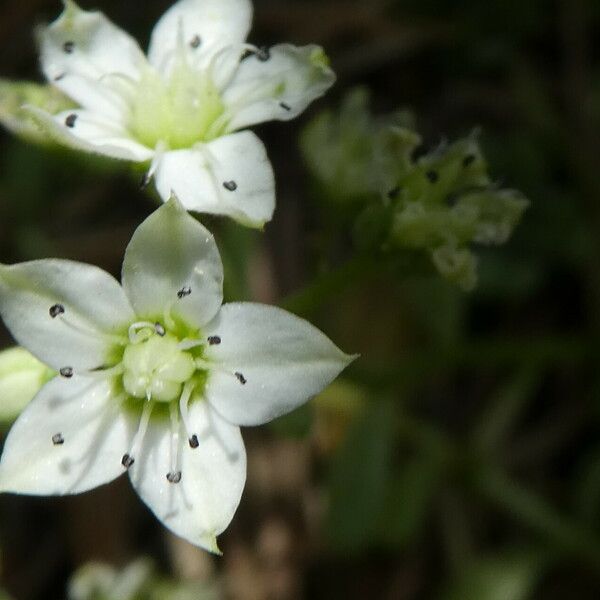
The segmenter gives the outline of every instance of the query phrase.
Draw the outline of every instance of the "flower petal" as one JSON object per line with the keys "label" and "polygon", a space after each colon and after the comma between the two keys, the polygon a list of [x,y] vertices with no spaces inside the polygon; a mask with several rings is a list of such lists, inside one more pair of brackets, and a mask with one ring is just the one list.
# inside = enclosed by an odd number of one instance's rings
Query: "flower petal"
{"label": "flower petal", "polygon": [[254,53],[241,62],[236,74],[225,91],[223,97],[224,103],[233,115],[227,130],[232,131],[270,120],[290,120],[299,115],[312,101],[321,96],[332,86],[336,78],[334,73],[328,65],[328,60],[322,49],[315,45],[299,47],[288,44],[279,44],[266,51]]}
{"label": "flower petal", "polygon": [[6,440],[0,466],[0,491],[39,495],[59,495],[80,493],[111,481],[123,472],[121,458],[129,447],[136,427],[121,410],[118,402],[113,396],[112,383],[108,380],[100,380],[81,377],[75,377],[69,380],[55,378],[46,385],[25,409],[10,431]]}
{"label": "flower petal", "polygon": [[252,19],[252,3],[248,0],[180,0],[167,10],[157,23],[152,34],[148,54],[150,63],[163,72],[168,72],[179,45],[182,41],[198,64],[206,64],[213,54],[225,46],[239,44],[245,40],[250,28]]}
{"label": "flower petal", "polygon": [[48,79],[83,107],[91,109],[103,109],[106,105],[106,91],[102,89],[102,85],[93,87],[85,84],[85,80],[99,82],[108,75],[118,75],[133,79],[138,79],[140,70],[146,62],[146,58],[134,39],[111,22],[100,12],[90,12],[81,10],[72,0],[66,0],[65,9],[59,18],[50,25],[40,28],[38,35],[39,39],[42,69]]}
{"label": "flower petal", "polygon": [[294,409],[322,390],[356,357],[344,354],[323,333],[306,321],[279,308],[251,303],[232,303],[224,305],[215,319],[205,329],[207,336],[217,336],[221,343],[207,346],[204,355],[205,360],[216,363],[216,368],[210,371],[205,390],[205,396],[218,412],[229,421],[238,425],[256,425],[267,422]]}
{"label": "flower petal", "polygon": [[144,437],[140,455],[130,469],[131,481],[141,498],[161,521],[172,531],[190,542],[213,552],[219,552],[215,539],[229,524],[239,503],[246,478],[246,454],[239,428],[226,422],[203,401],[196,401],[190,406],[189,417],[199,441],[199,447],[192,449],[188,443],[186,431],[181,427],[178,434],[176,469],[181,472],[181,480],[177,483],[170,483],[166,478],[173,468],[171,461],[171,431],[167,423],[152,422]]}
{"label": "flower petal", "polygon": [[52,115],[40,109],[30,106],[23,107],[35,121],[39,128],[55,141],[72,148],[92,153],[96,153],[118,159],[142,162],[150,160],[155,152],[133,140],[124,128],[117,123],[103,116],[81,109],[67,111]]}
{"label": "flower petal", "polygon": [[166,153],[158,162],[155,174],[156,186],[162,198],[167,200],[173,192],[187,210],[232,216],[237,221],[250,226],[261,227],[272,218],[275,204],[275,194],[274,175],[263,144],[253,133],[246,131],[218,138],[206,145],[198,145],[192,150],[179,150]]}
{"label": "flower petal", "polygon": [[96,267],[66,260],[49,259],[22,263],[11,266],[0,265],[0,314],[16,340],[41,360],[56,370],[67,366],[76,370],[98,368],[110,360],[110,353],[115,344],[115,339],[135,317],[124,293],[117,281],[104,271]]}
{"label": "flower petal", "polygon": [[138,316],[150,319],[162,319],[164,313],[170,309],[171,314],[177,315],[189,324],[200,328],[216,314],[222,301],[223,270],[220,256],[213,235],[184,210],[176,200],[172,199],[149,216],[136,230],[127,248],[123,264],[122,282],[125,290]]}

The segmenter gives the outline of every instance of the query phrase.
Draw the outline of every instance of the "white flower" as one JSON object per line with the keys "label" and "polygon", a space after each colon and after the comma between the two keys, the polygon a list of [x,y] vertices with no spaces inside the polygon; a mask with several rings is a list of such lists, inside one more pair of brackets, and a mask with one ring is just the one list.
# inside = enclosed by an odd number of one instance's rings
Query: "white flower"
{"label": "white flower", "polygon": [[112,480],[127,470],[140,497],[169,529],[193,543],[216,552],[216,536],[227,527],[237,507],[245,481],[246,458],[239,426],[261,424],[297,407],[329,384],[353,358],[343,353],[325,335],[305,321],[278,308],[252,303],[221,304],[223,271],[219,254],[212,235],[172,199],[147,218],[135,232],[125,254],[121,287],[109,274],[95,267],[65,260],[42,260],[0,267],[0,313],[16,340],[62,376],[47,383],[20,416],[7,437],[0,465],[0,491],[39,495],[80,493]]}
{"label": "white flower", "polygon": [[188,210],[226,215],[251,226],[261,226],[271,219],[275,203],[274,176],[262,142],[251,132],[239,130],[270,119],[287,120],[294,118],[333,84],[335,76],[322,49],[314,45],[301,47],[285,44],[260,49],[244,42],[251,25],[252,7],[250,0],[180,0],[163,15],[153,30],[147,59],[134,39],[111,23],[102,13],[82,11],[72,0],[65,0],[65,10],[58,20],[39,31],[42,67],[47,79],[82,107],[52,115],[34,106],[28,109],[45,131],[59,141],[76,148],[126,160],[151,163],[144,182],[154,177],[158,192],[166,202],[174,193]]}

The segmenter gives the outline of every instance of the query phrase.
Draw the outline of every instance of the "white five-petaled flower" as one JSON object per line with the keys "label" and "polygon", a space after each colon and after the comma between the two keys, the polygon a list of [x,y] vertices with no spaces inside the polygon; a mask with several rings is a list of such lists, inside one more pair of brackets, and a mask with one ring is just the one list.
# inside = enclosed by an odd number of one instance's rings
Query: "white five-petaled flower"
{"label": "white five-petaled flower", "polygon": [[352,359],[308,322],[278,308],[248,302],[222,305],[222,264],[213,236],[173,199],[154,212],[136,230],[125,254],[121,285],[100,268],[66,260],[48,259],[0,267],[0,314],[17,341],[61,375],[46,384],[20,416],[7,437],[0,465],[0,491],[41,495],[78,493],[99,486],[127,471],[138,494],[167,527],[190,542],[216,552],[216,536],[228,526],[238,505],[245,481],[246,458],[239,426],[262,424],[297,407],[329,384]]}
{"label": "white five-petaled flower", "polygon": [[261,226],[271,219],[275,204],[274,175],[263,144],[252,132],[239,130],[267,120],[288,120],[294,118],[333,84],[335,76],[322,49],[314,44],[300,48],[286,43],[260,49],[245,42],[251,24],[252,10],[251,0],[179,0],[158,20],[151,37],[147,59],[134,39],[110,22],[102,13],[82,11],[72,0],[65,0],[65,10],[58,20],[40,30],[41,62],[45,77],[81,107],[52,115],[34,106],[27,109],[41,127],[58,141],[78,149],[150,165],[144,183],[154,177],[157,190],[165,202],[175,193],[186,209],[229,216],[250,226]]}

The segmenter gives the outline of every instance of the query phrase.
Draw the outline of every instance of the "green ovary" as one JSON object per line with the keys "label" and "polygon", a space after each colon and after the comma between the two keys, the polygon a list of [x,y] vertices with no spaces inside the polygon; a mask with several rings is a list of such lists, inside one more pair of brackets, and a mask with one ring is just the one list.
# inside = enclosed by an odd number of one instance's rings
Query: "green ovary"
{"label": "green ovary", "polygon": [[223,129],[215,122],[224,114],[224,107],[219,94],[208,73],[194,70],[184,63],[179,63],[166,81],[155,71],[147,68],[136,88],[136,94],[131,106],[129,128],[132,134],[138,141],[151,148],[162,142],[170,149],[188,148],[199,142],[213,139],[221,134]]}
{"label": "green ovary", "polygon": [[153,335],[144,341],[128,345],[123,356],[123,385],[125,389],[131,396],[142,399],[150,399],[161,402],[170,402],[181,396],[182,384],[190,379],[196,370],[194,360],[191,354],[179,349],[177,339],[168,333],[164,336]]}

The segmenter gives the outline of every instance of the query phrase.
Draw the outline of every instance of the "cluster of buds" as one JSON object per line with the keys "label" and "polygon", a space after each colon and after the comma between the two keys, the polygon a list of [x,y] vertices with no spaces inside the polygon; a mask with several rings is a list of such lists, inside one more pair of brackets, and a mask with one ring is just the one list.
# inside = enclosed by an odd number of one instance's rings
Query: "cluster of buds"
{"label": "cluster of buds", "polygon": [[390,254],[398,251],[425,254],[440,275],[466,290],[474,289],[477,281],[477,258],[471,248],[473,244],[498,245],[507,241],[528,205],[528,201],[518,192],[501,188],[490,179],[485,161],[475,133],[451,144],[442,143],[431,152],[415,157],[422,143],[421,137],[409,125],[410,118],[401,112],[379,120],[371,116],[368,110],[368,95],[360,88],[347,97],[338,114],[324,112],[311,122],[304,132],[303,146],[306,159],[327,198],[333,202],[349,205],[355,216],[355,236],[357,245]]}

